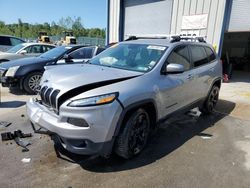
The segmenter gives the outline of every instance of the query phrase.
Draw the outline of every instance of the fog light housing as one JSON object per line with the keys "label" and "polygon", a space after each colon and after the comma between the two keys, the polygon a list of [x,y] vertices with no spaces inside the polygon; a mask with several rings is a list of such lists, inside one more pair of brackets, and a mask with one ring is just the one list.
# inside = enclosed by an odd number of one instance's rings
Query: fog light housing
{"label": "fog light housing", "polygon": [[77,118],[68,118],[67,121],[69,123],[76,126],[81,127],[89,127],[88,123],[83,119]]}

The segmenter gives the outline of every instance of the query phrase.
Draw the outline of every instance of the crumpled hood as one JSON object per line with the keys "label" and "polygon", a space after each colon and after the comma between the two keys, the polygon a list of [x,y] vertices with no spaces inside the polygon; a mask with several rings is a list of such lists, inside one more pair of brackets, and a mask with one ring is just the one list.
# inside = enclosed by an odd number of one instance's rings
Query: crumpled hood
{"label": "crumpled hood", "polygon": [[50,60],[44,58],[36,57],[26,57],[28,58],[24,58],[10,61],[2,63],[0,65],[1,68],[8,69],[11,67],[16,66],[21,66],[33,64],[38,63],[49,62]]}
{"label": "crumpled hood", "polygon": [[[114,80],[121,81],[127,79],[125,78],[129,78],[141,75],[144,73],[119,69],[95,65],[87,64],[76,64],[74,65],[58,65],[60,66],[45,71],[41,81],[42,88],[45,85],[54,89],[58,89],[64,92],[83,86],[96,83],[103,83],[106,81],[110,81]],[[106,85],[108,84],[103,84]]]}

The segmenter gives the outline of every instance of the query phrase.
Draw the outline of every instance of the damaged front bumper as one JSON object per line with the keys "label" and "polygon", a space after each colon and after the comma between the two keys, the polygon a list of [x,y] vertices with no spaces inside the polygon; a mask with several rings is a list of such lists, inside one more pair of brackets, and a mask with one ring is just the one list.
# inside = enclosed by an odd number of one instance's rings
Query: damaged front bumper
{"label": "damaged front bumper", "polygon": [[[75,108],[69,107],[65,105],[60,106],[59,115],[58,115],[52,110],[41,104],[35,99],[30,99],[27,103],[27,114],[32,123],[34,127],[40,127],[46,130],[59,136],[62,146],[67,150],[73,153],[82,154],[90,154],[105,153],[104,148],[110,148],[106,145],[113,144],[113,138],[115,130],[122,108],[118,102],[114,101],[113,103],[101,106],[95,107]],[[80,119],[85,121],[84,127],[76,126],[74,121],[69,121],[69,119],[74,119],[78,120]]]}
{"label": "damaged front bumper", "polygon": [[17,78],[13,77],[2,77],[0,78],[0,82],[1,82],[3,87],[15,87],[19,85],[19,81],[21,81]]}

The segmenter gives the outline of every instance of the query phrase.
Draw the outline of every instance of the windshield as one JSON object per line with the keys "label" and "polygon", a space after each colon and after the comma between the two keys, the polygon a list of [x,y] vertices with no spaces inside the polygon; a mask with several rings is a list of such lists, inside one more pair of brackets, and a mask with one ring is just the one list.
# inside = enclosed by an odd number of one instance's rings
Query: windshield
{"label": "windshield", "polygon": [[25,46],[22,44],[18,44],[20,45],[17,45],[11,48],[6,52],[10,53],[16,53],[17,52]]}
{"label": "windshield", "polygon": [[43,55],[40,55],[41,58],[54,59],[55,59],[59,57],[64,54],[67,50],[71,49],[73,47],[62,46],[60,47],[58,47],[48,51],[47,52],[42,54]]}
{"label": "windshield", "polygon": [[151,70],[157,63],[167,48],[167,47],[162,46],[138,44],[117,44],[104,51],[89,61],[90,64],[92,64],[111,67],[129,70],[142,72],[146,72]]}

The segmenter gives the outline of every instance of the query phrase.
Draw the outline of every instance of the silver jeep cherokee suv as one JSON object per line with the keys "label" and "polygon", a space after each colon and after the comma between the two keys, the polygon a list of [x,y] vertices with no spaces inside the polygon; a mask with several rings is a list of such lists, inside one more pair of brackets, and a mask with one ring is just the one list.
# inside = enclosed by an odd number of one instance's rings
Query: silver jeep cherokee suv
{"label": "silver jeep cherokee suv", "polygon": [[45,129],[58,136],[63,147],[70,152],[81,154],[98,154],[106,156],[113,150],[121,157],[130,158],[140,153],[146,145],[150,131],[156,127],[158,122],[178,112],[184,112],[198,106],[203,113],[211,113],[218,100],[220,85],[221,87],[222,70],[220,61],[212,47],[200,39],[199,42],[183,41],[181,37],[175,37],[171,40],[167,39],[140,39],[133,36],[133,39],[119,43],[109,48],[92,59],[88,63],[80,65],[66,65],[46,71],[41,80],[41,88],[38,98],[30,99],[27,103],[27,113],[32,123],[33,128],[38,126]]}

